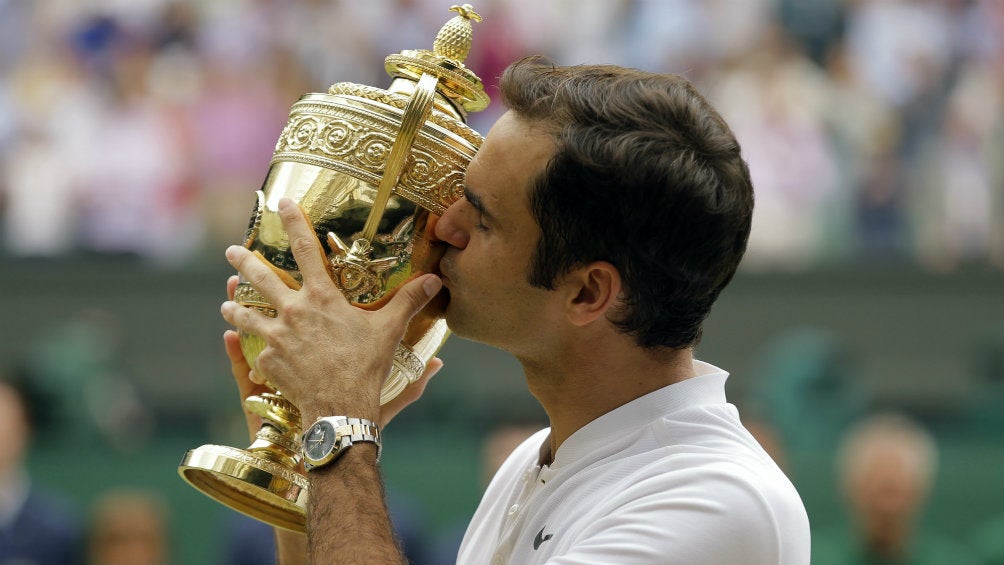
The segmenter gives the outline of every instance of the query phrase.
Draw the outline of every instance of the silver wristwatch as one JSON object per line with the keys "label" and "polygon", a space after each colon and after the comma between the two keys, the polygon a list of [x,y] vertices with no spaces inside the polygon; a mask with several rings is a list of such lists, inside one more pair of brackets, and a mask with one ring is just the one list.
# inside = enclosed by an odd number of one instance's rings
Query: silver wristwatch
{"label": "silver wristwatch", "polygon": [[366,419],[337,416],[319,418],[302,436],[302,451],[305,467],[308,471],[328,464],[335,460],[354,443],[361,442],[370,442],[377,445],[377,461],[379,461],[382,449],[381,436],[380,431],[376,423]]}

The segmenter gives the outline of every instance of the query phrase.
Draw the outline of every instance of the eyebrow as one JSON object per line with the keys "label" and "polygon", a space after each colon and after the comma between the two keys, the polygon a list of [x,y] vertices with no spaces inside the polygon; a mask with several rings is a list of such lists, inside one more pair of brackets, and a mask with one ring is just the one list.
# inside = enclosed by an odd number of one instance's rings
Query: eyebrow
{"label": "eyebrow", "polygon": [[464,196],[475,209],[486,218],[490,220],[494,219],[494,217],[486,208],[484,202],[479,195],[473,192],[465,185],[463,191]]}

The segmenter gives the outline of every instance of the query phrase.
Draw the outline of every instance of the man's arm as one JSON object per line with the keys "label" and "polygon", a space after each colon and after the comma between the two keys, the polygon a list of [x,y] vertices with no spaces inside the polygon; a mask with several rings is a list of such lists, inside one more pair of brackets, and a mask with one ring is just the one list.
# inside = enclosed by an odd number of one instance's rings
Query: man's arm
{"label": "man's arm", "polygon": [[376,458],[378,449],[373,444],[361,443],[354,445],[332,465],[309,472],[311,492],[307,524],[310,563],[354,563],[400,565],[406,561],[398,545],[385,502],[383,484]]}

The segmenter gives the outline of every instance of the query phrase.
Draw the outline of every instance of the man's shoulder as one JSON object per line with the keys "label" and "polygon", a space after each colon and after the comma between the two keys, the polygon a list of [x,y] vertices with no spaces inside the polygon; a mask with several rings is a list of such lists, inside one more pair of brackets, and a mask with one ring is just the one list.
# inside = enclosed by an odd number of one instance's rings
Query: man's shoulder
{"label": "man's shoulder", "polygon": [[[625,532],[625,540],[638,528],[650,528],[652,524],[661,524],[644,543],[683,554],[692,552],[695,559],[702,553],[713,555],[727,563],[737,562],[732,559],[744,553],[749,563],[807,563],[809,548],[809,522],[804,506],[796,490],[781,472],[767,467],[759,469],[746,463],[727,460],[718,454],[676,453],[652,462],[607,488],[593,490],[588,503],[578,506],[587,535],[598,535],[603,530]],[[708,538],[731,540],[728,547],[711,547],[695,541]]]}
{"label": "man's shoulder", "polygon": [[740,422],[733,406],[695,407],[700,414],[697,418],[672,418],[661,421],[661,432],[670,438],[659,451],[662,456],[653,460],[650,468],[644,471],[663,483],[662,488],[683,490],[696,489],[709,499],[736,506],[739,500],[745,500],[748,512],[769,514],[789,525],[807,524],[807,518],[801,497],[785,473]]}
{"label": "man's shoulder", "polygon": [[617,485],[609,484],[599,491],[606,501],[592,500],[598,509],[596,515],[610,517],[613,522],[656,521],[677,523],[677,527],[686,524],[701,524],[701,532],[714,532],[733,538],[737,545],[785,555],[797,555],[793,560],[782,556],[782,563],[805,563],[808,558],[809,523],[803,502],[791,481],[736,420],[727,417],[728,411],[718,414],[714,408],[709,414],[723,417],[723,421],[686,418],[662,422],[655,433],[655,446],[634,455],[638,460],[629,474],[623,471],[630,466],[632,457],[610,461],[610,468],[600,474],[619,478]]}

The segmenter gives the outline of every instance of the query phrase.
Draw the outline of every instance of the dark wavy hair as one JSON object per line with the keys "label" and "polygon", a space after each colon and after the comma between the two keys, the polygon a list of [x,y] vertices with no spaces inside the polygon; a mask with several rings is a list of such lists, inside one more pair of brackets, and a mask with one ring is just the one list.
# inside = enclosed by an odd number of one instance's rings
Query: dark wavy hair
{"label": "dark wavy hair", "polygon": [[530,208],[542,232],[527,276],[532,285],[553,290],[559,277],[575,268],[600,259],[615,265],[623,279],[622,305],[610,319],[644,348],[686,348],[700,340],[702,324],[719,294],[733,276],[744,253],[751,226],[754,190],[738,143],[724,120],[687,80],[682,77],[611,66],[556,66],[541,57],[519,60],[504,71],[500,84],[504,104],[515,114],[553,134],[557,150],[530,189]]}

